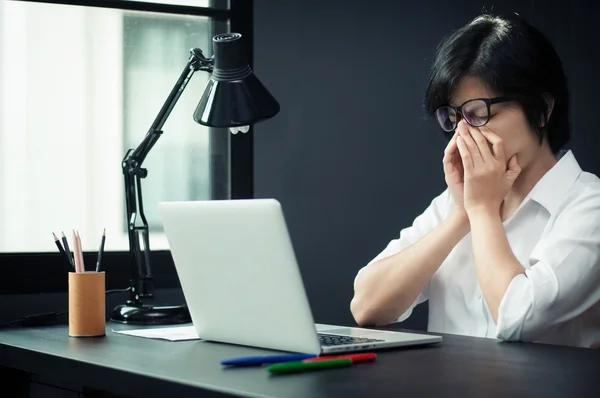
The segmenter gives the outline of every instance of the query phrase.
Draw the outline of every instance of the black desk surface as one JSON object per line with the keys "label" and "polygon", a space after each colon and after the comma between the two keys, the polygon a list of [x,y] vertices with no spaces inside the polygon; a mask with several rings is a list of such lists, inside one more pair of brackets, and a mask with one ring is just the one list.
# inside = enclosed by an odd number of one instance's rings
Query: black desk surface
{"label": "black desk surface", "polygon": [[444,335],[444,341],[438,345],[380,351],[376,363],[359,364],[351,367],[272,377],[262,368],[223,369],[220,364],[221,359],[235,356],[272,354],[272,352],[246,347],[200,341],[172,342],[133,337],[111,333],[112,324],[108,324],[106,338],[84,339],[69,338],[65,326],[30,329],[0,330],[0,365],[18,369],[46,377],[65,379],[118,394],[145,397],[172,397],[233,395],[259,397],[361,397],[365,396],[426,397],[448,396],[501,397],[523,396],[532,397],[600,397],[600,350],[583,349],[537,344],[507,343],[489,339]]}

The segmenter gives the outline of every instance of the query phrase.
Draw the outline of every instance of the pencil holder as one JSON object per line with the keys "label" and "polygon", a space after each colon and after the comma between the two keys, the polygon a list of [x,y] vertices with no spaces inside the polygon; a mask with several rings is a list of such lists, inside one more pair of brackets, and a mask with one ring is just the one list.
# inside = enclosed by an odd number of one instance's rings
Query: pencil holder
{"label": "pencil holder", "polygon": [[105,336],[105,320],[106,316],[105,301],[105,272],[83,272],[81,273],[69,272],[68,292],[69,296],[69,336],[74,337],[94,337]]}

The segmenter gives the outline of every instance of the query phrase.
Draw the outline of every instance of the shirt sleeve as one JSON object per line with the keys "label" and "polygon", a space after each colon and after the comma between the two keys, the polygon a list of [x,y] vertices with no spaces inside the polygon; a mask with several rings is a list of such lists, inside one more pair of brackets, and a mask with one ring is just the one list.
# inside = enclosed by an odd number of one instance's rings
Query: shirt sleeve
{"label": "shirt sleeve", "polygon": [[[361,272],[375,262],[394,255],[398,253],[419,240],[430,232],[446,218],[452,205],[452,200],[447,188],[439,195],[433,199],[423,213],[414,219],[412,225],[401,230],[399,238],[393,240],[389,242],[385,249],[381,252],[365,266],[359,270],[355,279],[355,283]],[[400,322],[407,319],[411,314],[415,306],[428,300],[428,295],[429,283],[427,283],[411,306],[394,322]]]}
{"label": "shirt sleeve", "polygon": [[596,195],[573,203],[558,216],[550,232],[534,249],[529,260],[530,268],[512,280],[499,306],[496,333],[498,339],[520,341],[535,341],[540,339],[548,329],[575,318],[600,301],[600,201]]}

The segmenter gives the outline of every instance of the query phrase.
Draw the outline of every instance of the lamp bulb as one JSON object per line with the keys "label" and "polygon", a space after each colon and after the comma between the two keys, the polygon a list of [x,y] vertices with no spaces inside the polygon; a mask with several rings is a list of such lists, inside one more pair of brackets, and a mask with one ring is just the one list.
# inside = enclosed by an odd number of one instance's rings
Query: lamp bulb
{"label": "lamp bulb", "polygon": [[246,133],[248,132],[250,127],[246,125],[247,126],[234,126],[229,128],[231,133],[235,135],[236,134],[239,132]]}

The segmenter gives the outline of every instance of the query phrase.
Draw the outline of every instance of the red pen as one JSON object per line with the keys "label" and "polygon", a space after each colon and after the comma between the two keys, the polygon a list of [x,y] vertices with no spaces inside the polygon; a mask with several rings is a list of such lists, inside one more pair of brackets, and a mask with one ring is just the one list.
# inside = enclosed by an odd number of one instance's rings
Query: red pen
{"label": "red pen", "polygon": [[335,359],[351,359],[352,363],[368,362],[376,360],[377,355],[374,353],[360,353],[356,354],[338,355],[323,356],[312,358],[306,359],[301,362],[307,363],[312,362],[325,361]]}

